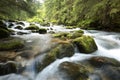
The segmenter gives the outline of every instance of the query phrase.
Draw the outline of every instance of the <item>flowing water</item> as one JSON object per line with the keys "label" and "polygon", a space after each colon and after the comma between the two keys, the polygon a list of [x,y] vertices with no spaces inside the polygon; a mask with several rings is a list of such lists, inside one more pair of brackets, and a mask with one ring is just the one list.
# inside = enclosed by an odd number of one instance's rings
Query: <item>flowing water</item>
{"label": "flowing water", "polygon": [[[25,65],[27,66],[25,70],[22,74],[9,74],[4,76],[0,76],[0,80],[68,80],[61,77],[63,76],[59,74],[58,69],[59,64],[66,61],[72,62],[85,60],[94,56],[104,56],[116,59],[116,60],[120,61],[120,33],[110,32],[101,31],[93,30],[84,30],[85,34],[85,35],[89,35],[94,37],[95,42],[97,43],[98,48],[99,49],[91,54],[87,54],[81,53],[75,47],[75,54],[71,57],[65,57],[61,59],[58,59],[42,70],[41,72],[37,73],[35,71],[35,64],[41,60],[44,55],[44,54],[47,49],[49,50],[54,44],[53,45],[50,41],[52,38],[50,34],[44,34],[30,33],[30,31],[18,30],[13,28],[17,25],[14,25],[12,28],[17,31],[21,31],[29,33],[30,34],[22,35],[13,35],[15,36],[23,38],[29,45],[32,41],[34,44],[31,44],[35,47],[31,50],[37,54],[39,52],[41,52],[41,55],[39,55],[36,57],[35,58],[33,57],[30,59],[23,62],[21,61]],[[54,26],[51,28],[53,28],[52,30],[56,32],[69,32],[74,30],[78,30],[80,28],[74,29],[66,29],[62,26]],[[90,80],[102,80],[95,74],[91,76],[90,75]],[[30,24],[25,22],[25,27],[30,26],[28,25]],[[35,25],[38,25],[39,27],[43,27],[38,24]],[[7,24],[9,24],[8,22]]]}

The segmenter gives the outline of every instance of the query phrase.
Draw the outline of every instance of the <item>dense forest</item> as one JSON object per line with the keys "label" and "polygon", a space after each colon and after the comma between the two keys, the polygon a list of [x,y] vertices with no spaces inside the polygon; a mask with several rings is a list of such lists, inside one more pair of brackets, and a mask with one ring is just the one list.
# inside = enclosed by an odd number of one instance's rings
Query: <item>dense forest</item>
{"label": "dense forest", "polygon": [[46,15],[47,19],[51,21],[52,22],[57,22],[58,24],[62,24],[67,25],[74,26],[74,25],[79,27],[86,28],[104,29],[106,30],[109,29],[116,29],[120,28],[120,0],[45,0],[46,11]]}
{"label": "dense forest", "polygon": [[37,8],[36,3],[37,5],[37,1],[29,0],[1,0],[0,3],[0,17],[1,19],[16,20],[26,20],[26,19],[31,17],[31,16],[35,15],[35,13]]}
{"label": "dense forest", "polygon": [[57,24],[62,24],[68,26],[73,26],[80,27],[86,29],[97,29],[108,30],[113,31],[111,30],[120,31],[118,30],[120,27],[120,0],[44,0],[44,3],[42,4],[37,0],[1,0],[0,7],[0,18],[3,19],[12,19],[25,20],[37,22],[43,22],[46,20],[47,22],[51,22]]}

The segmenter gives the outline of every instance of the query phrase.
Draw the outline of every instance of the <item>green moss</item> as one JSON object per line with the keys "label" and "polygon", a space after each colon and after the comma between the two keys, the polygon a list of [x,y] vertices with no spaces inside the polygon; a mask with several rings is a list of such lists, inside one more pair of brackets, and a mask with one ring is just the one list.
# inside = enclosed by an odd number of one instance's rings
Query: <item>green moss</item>
{"label": "green moss", "polygon": [[0,38],[4,38],[9,37],[10,34],[8,30],[1,28],[0,29]]}
{"label": "green moss", "polygon": [[97,46],[93,38],[89,36],[84,36],[77,38],[72,41],[78,46],[79,51],[85,53],[89,53],[93,52],[97,50]]}
{"label": "green moss", "polygon": [[76,31],[72,33],[70,33],[67,37],[70,39],[74,39],[80,37],[84,34],[84,31],[80,30],[79,30],[77,31]]}
{"label": "green moss", "polygon": [[60,44],[55,48],[50,51],[50,53],[48,53],[48,56],[54,57],[54,59],[58,58],[69,57],[73,55],[74,53],[74,48],[73,44],[69,43],[65,43],[67,44]]}
{"label": "green moss", "polygon": [[66,37],[70,34],[65,32],[59,32],[61,33],[57,33],[53,34],[53,37],[63,39],[68,38]]}
{"label": "green moss", "polygon": [[33,24],[29,25],[31,26],[25,28],[25,30],[39,30],[39,27]]}
{"label": "green moss", "polygon": [[10,38],[6,39],[0,40],[0,49],[1,51],[8,50],[20,49],[21,48],[24,46],[24,41],[20,39],[16,39],[12,38],[9,39]]}

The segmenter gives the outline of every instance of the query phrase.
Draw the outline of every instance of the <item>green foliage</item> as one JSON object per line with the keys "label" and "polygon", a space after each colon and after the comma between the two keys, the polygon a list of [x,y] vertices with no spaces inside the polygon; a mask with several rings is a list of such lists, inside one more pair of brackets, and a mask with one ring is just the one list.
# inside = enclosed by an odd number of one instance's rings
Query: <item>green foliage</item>
{"label": "green foliage", "polygon": [[43,24],[44,23],[45,11],[44,5],[43,5],[38,2],[39,3],[35,6],[37,6],[35,16],[31,17],[33,18],[28,18],[27,21],[32,22],[37,22]]}
{"label": "green foliage", "polygon": [[[45,0],[46,14],[46,16],[47,20],[52,22],[53,21],[58,24],[71,25],[72,25],[84,28],[95,27],[97,29],[111,29],[115,28],[119,29],[120,27],[120,4],[119,6],[120,0]],[[92,22],[92,26],[91,24]]]}
{"label": "green foliage", "polygon": [[36,11],[35,8],[34,4],[35,6],[35,1],[31,0],[1,0],[0,3],[0,18],[3,19],[12,19],[12,20],[16,19],[20,20],[24,20],[29,17],[34,15]]}

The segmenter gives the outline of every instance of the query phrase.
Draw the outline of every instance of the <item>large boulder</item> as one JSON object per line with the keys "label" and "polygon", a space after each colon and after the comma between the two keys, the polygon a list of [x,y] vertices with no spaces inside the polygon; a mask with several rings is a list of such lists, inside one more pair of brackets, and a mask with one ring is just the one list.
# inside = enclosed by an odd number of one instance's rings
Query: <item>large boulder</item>
{"label": "large boulder", "polygon": [[1,39],[0,42],[0,51],[13,50],[20,49],[24,47],[24,40],[17,38],[4,38],[6,39]]}
{"label": "large boulder", "polygon": [[60,72],[60,74],[64,77],[62,78],[67,78],[69,80],[88,80],[88,75],[87,74],[89,71],[84,67],[86,66],[82,66],[82,65],[71,62],[64,62],[60,64],[58,68]]}
{"label": "large boulder", "polygon": [[10,62],[4,63],[0,63],[0,75],[4,75],[12,73],[16,73],[17,71],[17,64],[14,62],[8,61]]}
{"label": "large boulder", "polygon": [[65,43],[67,44],[60,44],[56,47],[51,50],[51,51],[46,54],[40,64],[39,62],[37,66],[37,71],[41,71],[43,69],[47,66],[58,58],[69,57],[71,57],[74,53],[74,48],[73,44],[69,43]]}
{"label": "large boulder", "polygon": [[91,53],[97,50],[97,46],[93,38],[92,37],[83,35],[84,36],[74,39],[73,41],[77,46],[80,52],[85,53]]}

